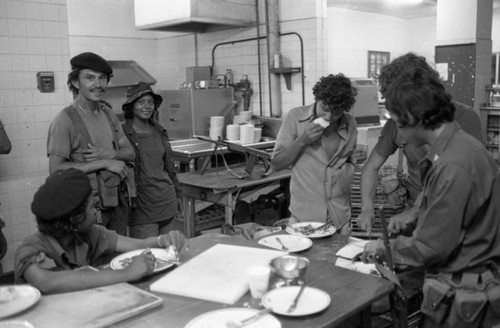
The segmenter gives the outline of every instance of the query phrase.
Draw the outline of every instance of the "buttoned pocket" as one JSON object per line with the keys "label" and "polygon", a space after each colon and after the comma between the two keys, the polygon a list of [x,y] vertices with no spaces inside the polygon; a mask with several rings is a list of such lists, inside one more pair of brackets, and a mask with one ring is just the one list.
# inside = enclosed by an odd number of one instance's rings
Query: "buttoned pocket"
{"label": "buttoned pocket", "polygon": [[435,279],[425,279],[423,287],[423,299],[421,307],[422,312],[430,319],[436,323],[441,324],[449,313],[450,307],[454,294],[454,290],[447,284]]}

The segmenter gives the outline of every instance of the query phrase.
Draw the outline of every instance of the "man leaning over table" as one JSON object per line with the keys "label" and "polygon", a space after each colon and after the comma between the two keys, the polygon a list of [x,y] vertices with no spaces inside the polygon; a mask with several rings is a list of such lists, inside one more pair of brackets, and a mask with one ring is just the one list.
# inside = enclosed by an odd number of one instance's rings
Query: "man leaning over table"
{"label": "man leaning over table", "polygon": [[[500,210],[498,202],[500,195],[500,178],[497,165],[481,142],[464,131],[454,119],[455,107],[440,80],[425,70],[418,68],[404,72],[388,89],[386,105],[397,126],[399,133],[415,146],[429,145],[429,150],[420,165],[423,188],[416,204],[419,208],[415,229],[410,236],[401,235],[390,241],[390,251],[394,264],[402,269],[406,266],[425,269],[426,277],[423,288],[423,300],[421,308],[424,315],[424,327],[491,327],[500,323],[500,282],[498,270],[500,263]],[[362,257],[363,261],[386,259],[386,251],[382,240],[367,242]]]}
{"label": "man leaning over table", "polygon": [[[154,255],[147,248],[172,246],[179,252],[187,241],[179,231],[172,231],[167,234],[143,239],[128,238],[95,223],[95,212],[89,179],[86,174],[76,168],[55,171],[38,190],[31,205],[32,212],[36,217],[39,231],[24,240],[15,252],[15,275],[16,283],[28,283],[37,288],[44,294],[59,293],[80,290],[119,283],[135,281],[153,272],[155,264]],[[116,252],[120,253],[144,248],[146,250],[132,259],[130,265],[121,270],[104,269],[100,271],[84,270],[74,270],[86,266],[99,266],[106,257]]]}
{"label": "man leaning over table", "polygon": [[290,198],[289,210],[293,219],[299,221],[314,221],[323,222],[332,221],[337,229],[345,234],[349,234],[350,204],[350,187],[354,176],[356,159],[355,154],[357,138],[357,128],[355,118],[348,113],[354,104],[357,91],[352,85],[350,79],[341,74],[324,76],[313,87],[315,102],[311,105],[295,108],[290,111],[285,118],[278,134],[272,157],[272,168],[277,171],[291,167]]}
{"label": "man leaning over table", "polygon": [[[398,151],[402,151],[407,161],[408,170],[407,195],[409,206],[405,211],[390,218],[388,228],[391,233],[410,233],[415,224],[417,208],[413,205],[422,188],[418,164],[420,160],[424,158],[428,149],[427,145],[417,147],[408,142],[399,132],[393,119],[389,119],[384,126],[378,141],[363,167],[360,189],[362,206],[360,215],[356,219],[359,226],[370,233],[375,216],[374,202],[378,178],[378,171],[391,155]],[[381,93],[384,98],[389,87],[406,69],[421,68],[439,80],[439,73],[431,67],[424,57],[413,53],[408,53],[395,59],[389,64],[383,67],[378,78]],[[479,115],[469,106],[454,101],[455,109],[455,119],[463,130],[481,141],[481,125]]]}
{"label": "man leaning over table", "polygon": [[87,52],[74,56],[70,61],[72,70],[68,75],[67,83],[74,96],[74,100],[72,104],[61,111],[52,122],[48,135],[47,153],[49,157],[49,167],[50,173],[71,167],[80,169],[89,175],[92,180],[92,184],[97,202],[97,222],[122,235],[127,235],[128,209],[126,198],[123,191],[126,187],[124,183],[135,183],[127,180],[127,167],[125,163],[133,160],[135,156],[134,150],[126,137],[116,116],[108,104],[102,100],[113,72],[111,67],[105,59],[94,53]]}

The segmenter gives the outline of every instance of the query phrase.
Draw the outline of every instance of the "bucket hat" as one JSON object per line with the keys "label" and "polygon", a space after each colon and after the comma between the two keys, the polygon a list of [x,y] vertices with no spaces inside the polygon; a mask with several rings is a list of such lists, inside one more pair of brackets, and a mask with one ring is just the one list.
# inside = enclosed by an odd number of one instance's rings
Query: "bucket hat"
{"label": "bucket hat", "polygon": [[163,98],[159,95],[154,93],[150,85],[145,82],[138,82],[127,89],[126,95],[127,99],[122,106],[122,110],[123,109],[144,95],[151,94],[154,100],[155,108],[157,108],[162,104]]}

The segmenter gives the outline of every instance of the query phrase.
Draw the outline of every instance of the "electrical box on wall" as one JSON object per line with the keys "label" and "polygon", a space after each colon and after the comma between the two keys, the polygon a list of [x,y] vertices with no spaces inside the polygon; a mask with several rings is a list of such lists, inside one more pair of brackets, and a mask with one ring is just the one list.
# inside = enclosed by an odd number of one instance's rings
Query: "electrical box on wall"
{"label": "electrical box on wall", "polygon": [[37,75],[37,87],[40,91],[41,92],[53,92],[55,87],[54,86],[54,72],[38,72]]}

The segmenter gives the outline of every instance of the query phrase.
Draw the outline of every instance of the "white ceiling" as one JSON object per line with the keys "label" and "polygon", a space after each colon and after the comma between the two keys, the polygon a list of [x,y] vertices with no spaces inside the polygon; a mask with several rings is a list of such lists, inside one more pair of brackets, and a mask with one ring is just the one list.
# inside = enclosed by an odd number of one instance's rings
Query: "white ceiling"
{"label": "white ceiling", "polygon": [[[379,14],[407,19],[436,16],[437,6],[437,0],[421,0],[420,2],[414,1],[390,0],[327,0],[327,7],[336,7]],[[493,8],[500,8],[500,0],[493,0]]]}

